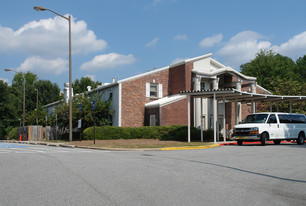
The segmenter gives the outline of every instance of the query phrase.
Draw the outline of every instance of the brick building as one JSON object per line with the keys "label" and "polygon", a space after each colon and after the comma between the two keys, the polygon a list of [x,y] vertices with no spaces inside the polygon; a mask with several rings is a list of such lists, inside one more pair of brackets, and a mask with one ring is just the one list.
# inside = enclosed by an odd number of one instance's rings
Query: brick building
{"label": "brick building", "polygon": [[[254,93],[270,93],[263,88],[257,85],[255,77],[246,76],[231,68],[226,66],[211,58],[212,54],[207,54],[196,58],[188,59],[178,63],[118,81],[113,80],[111,84],[106,84],[94,90],[87,92],[103,92],[102,100],[112,99],[112,109],[114,113],[112,117],[112,126],[132,127],[162,125],[187,125],[188,114],[187,113],[187,100],[186,96],[179,93],[180,91],[197,90],[212,90],[228,88],[234,88],[241,91],[246,91]],[[191,100],[191,125],[199,128],[202,122],[204,129],[212,128],[212,102],[208,98],[201,101],[199,99]],[[235,112],[238,112],[239,120],[254,110],[255,106],[250,104],[244,104],[240,105],[238,110],[234,110],[235,106],[234,103],[218,104],[218,118],[223,118],[222,114],[225,110],[227,124],[225,129],[231,129],[235,123]],[[44,106],[50,110],[57,104],[55,103]],[[220,128],[224,128],[220,124]],[[65,90],[69,89],[66,86]]]}

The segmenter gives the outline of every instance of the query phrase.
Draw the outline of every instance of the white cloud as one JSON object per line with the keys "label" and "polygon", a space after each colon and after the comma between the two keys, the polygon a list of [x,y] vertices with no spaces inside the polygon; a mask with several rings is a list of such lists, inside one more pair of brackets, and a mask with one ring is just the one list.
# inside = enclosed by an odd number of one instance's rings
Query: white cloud
{"label": "white cloud", "polygon": [[200,47],[204,48],[208,48],[214,46],[216,44],[220,43],[222,41],[223,37],[223,35],[221,34],[216,34],[210,37],[205,38],[202,40],[201,41],[199,44]]}
{"label": "white cloud", "polygon": [[8,82],[9,84],[8,79],[0,78],[1,81],[2,79],[2,81],[7,83],[8,85]]}
{"label": "white cloud", "polygon": [[[33,56],[49,56],[56,57],[66,55],[68,56],[68,21],[62,18],[57,16],[55,18],[43,19],[39,21],[32,21],[24,25],[16,31],[10,28],[0,26],[0,53],[4,53],[10,52],[26,54]],[[86,53],[98,51],[107,48],[107,43],[105,40],[97,39],[93,31],[89,30],[85,21],[77,21],[72,17],[72,54]]]}
{"label": "white cloud", "polygon": [[286,42],[279,45],[272,45],[272,43],[268,41],[260,40],[266,38],[260,34],[253,31],[244,31],[237,34],[228,41],[223,48],[222,48],[216,53],[224,58],[224,63],[234,68],[239,68],[241,64],[246,63],[255,58],[256,54],[261,50],[271,50],[282,55],[287,56],[295,60],[296,59],[305,55],[306,47],[306,31],[296,35],[291,38]]}
{"label": "white cloud", "polygon": [[92,71],[95,70],[102,70],[114,68],[124,65],[126,65],[134,63],[136,61],[135,57],[131,54],[127,55],[123,55],[115,53],[108,53],[110,54],[106,54],[95,56],[91,61],[83,63],[80,68],[82,70]]}
{"label": "white cloud", "polygon": [[96,81],[96,76],[94,75],[85,75],[85,77],[89,77],[92,81]]}
{"label": "white cloud", "polygon": [[61,74],[69,69],[68,66],[68,61],[64,59],[60,58],[52,59],[53,60],[45,59],[44,59],[38,56],[34,56],[27,58],[17,69],[17,71],[26,72],[30,71],[31,72],[37,74],[41,74],[46,75],[44,74],[53,75],[57,75]]}
{"label": "white cloud", "polygon": [[155,38],[151,41],[146,44],[145,46],[148,47],[154,47],[156,45],[159,40],[159,38],[157,37]]}
{"label": "white cloud", "polygon": [[301,33],[297,35],[296,35],[284,43],[279,46],[274,46],[273,45],[272,50],[283,55],[288,56],[295,59],[301,57],[306,54],[306,31],[305,31]]}
{"label": "white cloud", "polygon": [[172,38],[175,40],[179,40],[177,41],[183,40],[187,40],[188,38],[186,34],[178,34],[180,35],[176,35],[176,36]]}
{"label": "white cloud", "polygon": [[254,58],[257,52],[258,53],[260,50],[265,49],[270,49],[271,47],[271,43],[267,41],[260,41],[258,40],[264,38],[263,36],[258,33],[251,31],[244,31],[237,34],[229,40],[230,41],[225,44],[225,46],[218,51],[217,54],[223,57],[226,64],[227,64],[232,67],[237,68],[242,64],[247,62]]}

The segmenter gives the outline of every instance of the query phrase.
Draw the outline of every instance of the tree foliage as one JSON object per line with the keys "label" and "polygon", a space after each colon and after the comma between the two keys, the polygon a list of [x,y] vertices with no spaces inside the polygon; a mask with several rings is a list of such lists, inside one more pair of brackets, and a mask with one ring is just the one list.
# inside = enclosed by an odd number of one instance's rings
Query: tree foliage
{"label": "tree foliage", "polygon": [[7,83],[1,80],[0,81],[0,117],[1,115],[0,124],[0,139],[4,137],[4,136],[7,132],[7,129],[11,127],[13,125],[18,124],[17,110],[15,108],[14,102],[16,102],[16,100],[15,96],[11,93],[10,94],[10,89]]}
{"label": "tree foliage", "polygon": [[37,82],[36,80],[34,87],[38,90],[38,94],[39,104],[42,105],[46,105],[50,103],[58,101],[64,98],[60,94],[60,89],[58,85],[48,80],[38,80]]}
{"label": "tree foliage", "polygon": [[[270,91],[276,95],[306,95],[306,55],[304,57],[300,57],[295,63],[291,58],[277,54],[271,51],[262,50],[257,54],[255,58],[248,63],[241,65],[241,73],[245,74],[245,75],[257,77],[257,83],[261,86]],[[293,104],[293,112],[299,112],[304,113],[305,109],[305,103]],[[280,111],[289,111],[289,103],[280,103],[278,106]]]}
{"label": "tree foliage", "polygon": [[72,85],[75,95],[76,94],[85,93],[83,92],[87,91],[87,87],[90,86],[91,86],[91,89],[93,89],[97,88],[97,86],[102,84],[102,83],[98,81],[94,82],[90,77],[83,77],[79,80],[80,79],[76,79]]}
{"label": "tree foliage", "polygon": [[[89,127],[94,125],[99,126],[110,125],[112,117],[112,111],[110,110],[111,102],[109,101],[102,101],[101,99],[102,95],[95,95],[91,96],[83,95],[79,95],[73,98],[72,105],[72,110],[73,114],[72,119],[72,127],[77,129],[78,125],[78,120],[82,120],[81,130],[83,130]],[[58,105],[55,109],[54,113],[48,116],[49,124],[55,126],[55,123],[60,129],[68,128],[69,122],[69,105],[63,102],[63,103]],[[95,99],[95,109],[93,109],[92,103]],[[80,109],[81,106],[81,111]]]}
{"label": "tree foliage", "polygon": [[241,65],[241,73],[246,75],[251,76],[257,77],[257,83],[261,86],[273,92],[271,82],[277,78],[284,79],[296,79],[296,75],[295,73],[296,69],[296,65],[294,61],[288,57],[283,56],[279,54],[276,54],[271,51],[262,50],[257,54],[255,58],[248,63]]}

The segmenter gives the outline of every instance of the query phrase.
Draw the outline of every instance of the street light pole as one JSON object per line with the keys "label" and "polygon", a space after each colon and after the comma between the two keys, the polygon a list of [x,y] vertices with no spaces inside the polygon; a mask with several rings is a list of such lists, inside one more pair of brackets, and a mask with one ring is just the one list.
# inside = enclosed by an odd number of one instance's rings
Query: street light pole
{"label": "street light pole", "polygon": [[69,14],[68,18],[52,10],[39,6],[34,6],[34,10],[39,11],[45,11],[47,10],[65,19],[69,22],[69,141],[72,141],[72,67],[71,56],[72,58],[71,49],[71,17]]}
{"label": "street light pole", "polygon": [[37,139],[35,140],[39,141],[38,136],[38,89],[35,89],[37,93],[36,98],[36,120],[37,134]]}
{"label": "street light pole", "polygon": [[22,75],[23,77],[23,127],[25,127],[25,74],[23,72],[19,72],[12,69],[3,69],[6,71],[11,71]]}

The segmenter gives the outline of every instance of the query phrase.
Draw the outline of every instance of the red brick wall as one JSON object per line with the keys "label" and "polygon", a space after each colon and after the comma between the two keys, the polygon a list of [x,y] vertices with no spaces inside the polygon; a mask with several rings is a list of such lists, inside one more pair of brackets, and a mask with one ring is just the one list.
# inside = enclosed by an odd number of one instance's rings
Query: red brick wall
{"label": "red brick wall", "polygon": [[170,81],[169,79],[170,84],[169,87],[170,95],[177,94],[180,92],[178,91],[183,91],[185,88],[185,65],[181,65],[176,67],[170,68]]}
{"label": "red brick wall", "polygon": [[193,69],[193,63],[188,63],[186,64],[185,64],[170,68],[169,93],[171,95],[178,94],[180,90],[181,91],[191,90],[193,86],[192,85],[192,74],[191,70]]}
{"label": "red brick wall", "polygon": [[188,119],[187,102],[187,98],[184,99],[165,106],[161,107],[160,117],[161,121],[160,124],[161,126],[174,125],[188,125]]}
{"label": "red brick wall", "polygon": [[155,80],[155,83],[163,85],[163,97],[168,96],[169,69],[159,72],[132,80],[127,82],[122,82],[122,95],[121,122],[121,126],[126,127],[138,127],[144,125],[145,115],[145,104],[149,102],[153,101],[157,99],[146,98],[146,83],[153,83],[153,80]]}

